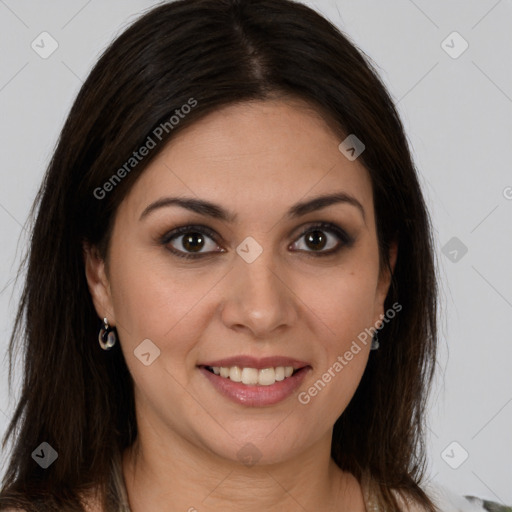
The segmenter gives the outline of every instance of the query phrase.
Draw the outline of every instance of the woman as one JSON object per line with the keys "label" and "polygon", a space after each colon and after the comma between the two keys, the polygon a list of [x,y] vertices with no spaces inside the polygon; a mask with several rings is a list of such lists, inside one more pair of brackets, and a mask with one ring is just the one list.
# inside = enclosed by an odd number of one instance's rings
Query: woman
{"label": "woman", "polygon": [[154,7],[108,47],[84,84],[69,115],[32,212],[35,217],[24,292],[15,325],[26,323],[25,331],[13,330],[10,354],[21,339],[25,349],[23,392],[5,440],[15,439],[0,498],[0,509],[84,511],[209,510],[436,510],[434,499],[423,490],[425,404],[436,357],[436,280],[429,218],[399,117],[383,85],[363,55],[331,24],[308,7],[285,0],[183,0]]}

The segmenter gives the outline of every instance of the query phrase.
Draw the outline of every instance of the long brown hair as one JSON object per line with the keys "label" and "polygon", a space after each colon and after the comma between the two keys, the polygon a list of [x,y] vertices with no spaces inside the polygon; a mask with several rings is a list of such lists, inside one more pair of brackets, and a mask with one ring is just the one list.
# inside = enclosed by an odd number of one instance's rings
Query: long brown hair
{"label": "long brown hair", "polygon": [[[380,332],[381,349],[372,354],[361,382],[351,402],[333,427],[332,456],[338,466],[361,479],[368,473],[376,485],[385,509],[399,510],[393,490],[406,493],[430,510],[436,510],[419,485],[425,469],[424,428],[426,399],[433,375],[437,341],[436,310],[437,288],[430,221],[402,125],[392,101],[368,58],[331,23],[307,6],[287,0],[180,0],[151,9],[118,37],[103,54],[84,83],[69,114],[31,212],[32,239],[22,267],[27,266],[26,279],[9,346],[9,389],[16,348],[23,348],[24,366],[22,394],[3,442],[4,449],[12,436],[14,443],[0,494],[0,509],[16,506],[31,510],[83,511],[79,494],[93,488],[101,489],[105,510],[116,510],[118,498],[111,476],[122,452],[136,440],[137,432],[134,410],[133,383],[118,343],[111,352],[102,352],[96,340],[101,323],[94,308],[85,278],[82,243],[95,244],[106,260],[115,211],[138,177],[172,136],[214,110],[238,102],[266,99],[276,94],[304,99],[322,113],[342,139],[354,133],[367,147],[359,158],[371,175],[381,266],[389,269],[388,247],[395,237],[399,244],[398,255],[385,309],[398,301],[403,311]],[[120,177],[119,170],[162,124],[156,147]],[[30,455],[44,441],[57,450],[59,459],[46,470],[38,466]],[[174,126],[169,119],[191,99],[196,103]]]}

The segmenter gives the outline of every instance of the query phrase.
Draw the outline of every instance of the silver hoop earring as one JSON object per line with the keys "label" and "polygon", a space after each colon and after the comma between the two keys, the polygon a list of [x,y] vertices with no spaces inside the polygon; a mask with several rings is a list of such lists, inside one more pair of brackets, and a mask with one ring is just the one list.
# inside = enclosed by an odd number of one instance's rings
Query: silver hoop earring
{"label": "silver hoop earring", "polygon": [[116,334],[114,330],[115,328],[109,326],[107,318],[103,318],[104,326],[100,330],[99,334],[98,339],[100,346],[103,350],[110,350],[115,344],[117,340]]}
{"label": "silver hoop earring", "polygon": [[371,348],[371,350],[378,350],[380,346],[380,344],[378,338],[378,329],[377,332],[376,330],[372,339]]}

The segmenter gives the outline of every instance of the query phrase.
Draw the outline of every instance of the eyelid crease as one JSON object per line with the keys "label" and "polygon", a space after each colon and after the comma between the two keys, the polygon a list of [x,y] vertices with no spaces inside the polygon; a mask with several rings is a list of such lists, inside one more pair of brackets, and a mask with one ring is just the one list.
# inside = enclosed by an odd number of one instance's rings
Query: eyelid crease
{"label": "eyelid crease", "polygon": [[[347,233],[346,230],[331,222],[321,221],[308,223],[306,227],[298,234],[292,245],[309,232],[316,230],[321,230],[329,232],[333,234],[338,238],[340,242],[336,248],[328,251],[305,251],[301,250],[298,252],[303,252],[313,256],[328,256],[336,253],[344,247],[351,247],[355,241],[355,237]],[[160,244],[166,246],[175,238],[187,233],[198,233],[205,234],[213,240],[216,244],[220,246],[218,234],[213,230],[207,226],[199,224],[191,224],[175,227],[158,238]],[[205,258],[221,252],[227,252],[224,250],[193,253],[189,253],[174,249],[167,248],[170,252],[179,257],[188,258]]]}

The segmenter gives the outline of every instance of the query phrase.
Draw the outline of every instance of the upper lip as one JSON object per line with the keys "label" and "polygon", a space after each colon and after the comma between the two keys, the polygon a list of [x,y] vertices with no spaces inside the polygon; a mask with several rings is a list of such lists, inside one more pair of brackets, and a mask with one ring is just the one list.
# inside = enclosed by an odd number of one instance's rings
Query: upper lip
{"label": "upper lip", "polygon": [[231,367],[235,366],[242,367],[260,369],[283,366],[292,366],[294,370],[310,365],[306,362],[283,356],[271,356],[260,358],[247,355],[240,355],[199,364],[198,366],[221,367]]}

